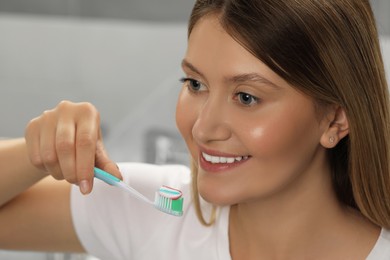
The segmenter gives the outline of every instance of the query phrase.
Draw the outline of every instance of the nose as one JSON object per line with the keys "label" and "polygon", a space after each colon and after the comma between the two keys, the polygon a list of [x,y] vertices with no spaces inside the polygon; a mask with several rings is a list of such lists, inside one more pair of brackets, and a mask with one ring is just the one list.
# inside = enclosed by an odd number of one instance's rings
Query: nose
{"label": "nose", "polygon": [[228,140],[231,136],[232,132],[231,131],[228,114],[227,104],[225,104],[221,98],[215,97],[209,97],[200,110],[196,121],[192,129],[192,134],[195,140],[200,143],[204,143],[204,144],[216,141],[223,141]]}

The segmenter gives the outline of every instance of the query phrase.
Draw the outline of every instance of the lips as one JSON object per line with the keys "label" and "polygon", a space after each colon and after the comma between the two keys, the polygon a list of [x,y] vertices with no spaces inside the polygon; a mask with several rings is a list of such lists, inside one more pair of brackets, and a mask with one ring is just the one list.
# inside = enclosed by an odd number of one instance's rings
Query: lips
{"label": "lips", "polygon": [[240,165],[244,163],[250,159],[250,155],[245,155],[241,156],[233,155],[222,154],[207,152],[201,152],[199,162],[200,160],[200,167],[205,170],[211,172],[219,172],[231,169]]}

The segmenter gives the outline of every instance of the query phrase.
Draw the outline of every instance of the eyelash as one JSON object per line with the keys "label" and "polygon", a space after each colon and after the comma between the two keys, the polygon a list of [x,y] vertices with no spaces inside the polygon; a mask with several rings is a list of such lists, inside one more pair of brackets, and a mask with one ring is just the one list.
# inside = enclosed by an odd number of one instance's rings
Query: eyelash
{"label": "eyelash", "polygon": [[[245,92],[238,92],[234,94],[234,100],[236,100],[242,105],[248,107],[258,104],[260,101],[260,99],[252,95]],[[197,94],[201,91],[198,89],[197,91],[192,85],[192,83],[196,83],[195,82],[200,85],[200,87],[204,86],[201,82],[196,80],[192,78],[188,78],[184,77],[180,79],[180,82],[184,84],[187,83],[187,88],[193,93]],[[241,99],[244,97],[252,99],[251,100],[251,102],[247,104],[246,102]]]}
{"label": "eyelash", "polygon": [[[254,106],[255,105],[259,103],[260,99],[250,94],[243,92],[237,92],[236,94],[235,92],[234,99],[236,100],[242,105],[248,107]],[[249,98],[251,99],[249,103],[246,103],[242,98],[246,97],[244,98]]]}
{"label": "eyelash", "polygon": [[181,78],[180,81],[181,82],[186,85],[190,92],[191,91],[193,93],[199,93],[200,91],[200,89],[194,89],[193,85],[192,84],[196,82],[196,83],[200,85],[199,86],[200,88],[205,85],[204,84],[197,80],[190,78]]}

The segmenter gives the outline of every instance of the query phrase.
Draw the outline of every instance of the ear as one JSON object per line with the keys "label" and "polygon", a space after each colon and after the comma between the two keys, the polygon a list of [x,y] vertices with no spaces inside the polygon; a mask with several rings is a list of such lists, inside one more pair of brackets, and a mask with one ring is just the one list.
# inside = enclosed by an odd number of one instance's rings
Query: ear
{"label": "ear", "polygon": [[340,140],[349,134],[349,126],[348,119],[346,115],[345,111],[342,107],[338,106],[331,109],[324,120],[326,129],[322,135],[320,141],[321,145],[326,148],[331,148],[335,147]]}

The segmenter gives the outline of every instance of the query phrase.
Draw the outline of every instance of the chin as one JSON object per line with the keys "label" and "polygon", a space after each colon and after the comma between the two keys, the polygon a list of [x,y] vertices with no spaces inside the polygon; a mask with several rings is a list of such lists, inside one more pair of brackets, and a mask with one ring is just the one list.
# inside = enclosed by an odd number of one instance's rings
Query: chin
{"label": "chin", "polygon": [[236,204],[238,203],[238,198],[237,194],[230,189],[227,188],[222,185],[215,184],[209,183],[205,183],[199,182],[198,185],[198,191],[200,196],[207,202],[217,206],[224,206]]}

